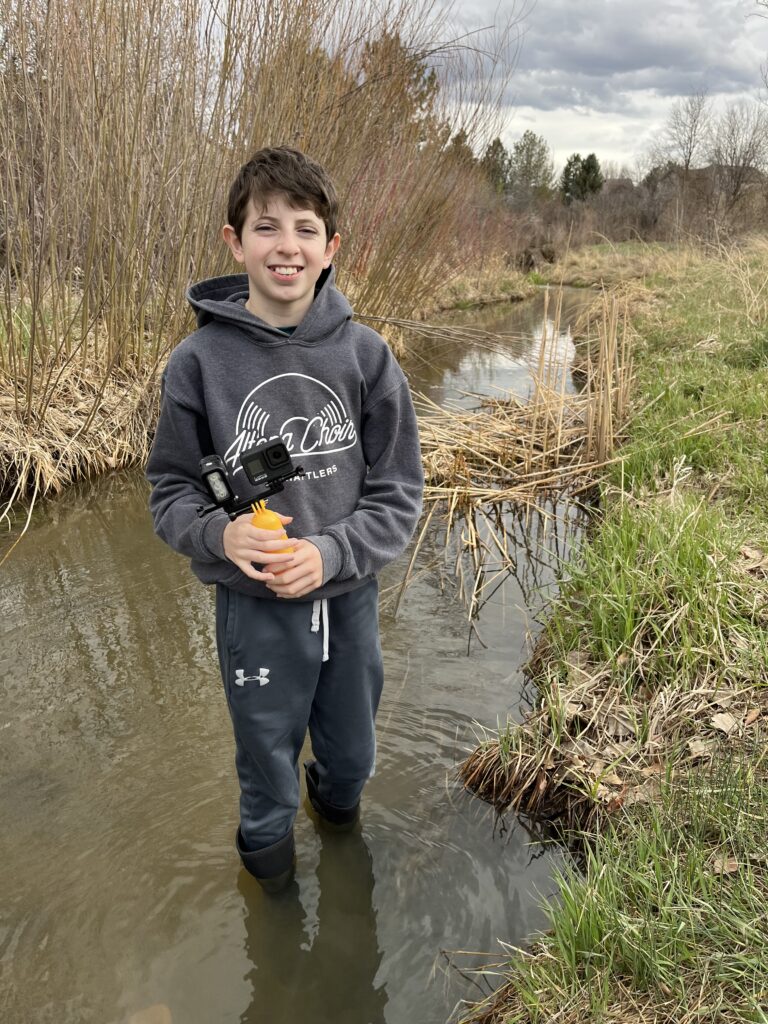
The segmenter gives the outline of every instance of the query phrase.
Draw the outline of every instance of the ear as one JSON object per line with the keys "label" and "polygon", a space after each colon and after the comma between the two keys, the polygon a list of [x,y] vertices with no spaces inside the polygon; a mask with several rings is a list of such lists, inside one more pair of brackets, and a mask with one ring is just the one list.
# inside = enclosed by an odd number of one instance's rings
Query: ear
{"label": "ear", "polygon": [[222,228],[222,235],[223,239],[227,245],[236,261],[240,263],[244,262],[244,255],[241,242],[235,230],[231,225],[227,224]]}
{"label": "ear", "polygon": [[323,266],[328,268],[340,246],[340,236],[337,232],[329,241],[326,247],[323,260]]}

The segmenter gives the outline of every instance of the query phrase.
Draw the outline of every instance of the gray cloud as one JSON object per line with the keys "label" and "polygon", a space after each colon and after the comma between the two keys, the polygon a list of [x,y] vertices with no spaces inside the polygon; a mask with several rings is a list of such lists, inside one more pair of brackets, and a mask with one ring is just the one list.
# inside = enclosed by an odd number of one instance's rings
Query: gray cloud
{"label": "gray cloud", "polygon": [[[768,21],[748,16],[758,11],[753,0],[659,0],[597,0],[575,5],[572,0],[538,0],[529,3],[521,24],[523,36],[517,68],[506,96],[509,104],[549,111],[562,108],[642,114],[649,91],[658,96],[673,98],[703,89],[713,96],[739,95],[755,90],[760,86],[760,69],[768,54]],[[466,27],[489,26],[515,12],[524,12],[523,0],[496,3],[491,0],[475,0],[461,5],[459,19]]]}

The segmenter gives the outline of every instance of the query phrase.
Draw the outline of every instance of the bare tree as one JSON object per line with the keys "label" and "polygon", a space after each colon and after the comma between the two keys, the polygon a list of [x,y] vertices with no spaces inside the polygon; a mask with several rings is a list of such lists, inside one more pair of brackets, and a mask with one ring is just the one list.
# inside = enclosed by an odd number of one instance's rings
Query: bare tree
{"label": "bare tree", "polygon": [[763,172],[768,162],[768,111],[756,102],[748,103],[741,102],[729,105],[714,125],[708,150],[709,160],[713,168],[724,205],[724,212],[728,213],[738,204],[749,188],[764,183]]}
{"label": "bare tree", "polygon": [[654,164],[659,165],[671,161],[681,166],[686,177],[689,170],[700,162],[705,155],[711,120],[709,99],[704,91],[698,91],[692,95],[678,100],[674,103],[660,137],[653,149]]}
{"label": "bare tree", "polygon": [[[768,0],[755,0],[756,5],[762,8],[766,13],[755,12],[756,16],[768,19]],[[768,90],[768,60],[761,68],[761,73],[766,90]]]}

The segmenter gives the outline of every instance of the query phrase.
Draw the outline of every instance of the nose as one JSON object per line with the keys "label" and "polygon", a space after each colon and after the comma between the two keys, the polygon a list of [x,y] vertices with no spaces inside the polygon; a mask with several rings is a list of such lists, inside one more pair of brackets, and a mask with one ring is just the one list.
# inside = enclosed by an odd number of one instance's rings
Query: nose
{"label": "nose", "polygon": [[282,232],[278,240],[277,248],[281,253],[294,254],[299,251],[298,243],[296,238],[291,231]]}

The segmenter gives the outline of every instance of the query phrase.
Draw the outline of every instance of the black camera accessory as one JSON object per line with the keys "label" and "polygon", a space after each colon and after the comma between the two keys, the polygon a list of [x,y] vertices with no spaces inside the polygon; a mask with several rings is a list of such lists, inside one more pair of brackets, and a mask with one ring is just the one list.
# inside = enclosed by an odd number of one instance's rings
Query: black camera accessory
{"label": "black camera accessory", "polygon": [[291,457],[283,441],[278,439],[252,447],[240,455],[240,463],[250,484],[256,488],[256,492],[243,499],[235,492],[224,462],[218,455],[207,456],[200,461],[200,473],[207,490],[213,500],[213,504],[197,507],[197,513],[200,518],[221,507],[232,520],[259,502],[283,490],[286,480],[304,474],[303,466],[294,468]]}

